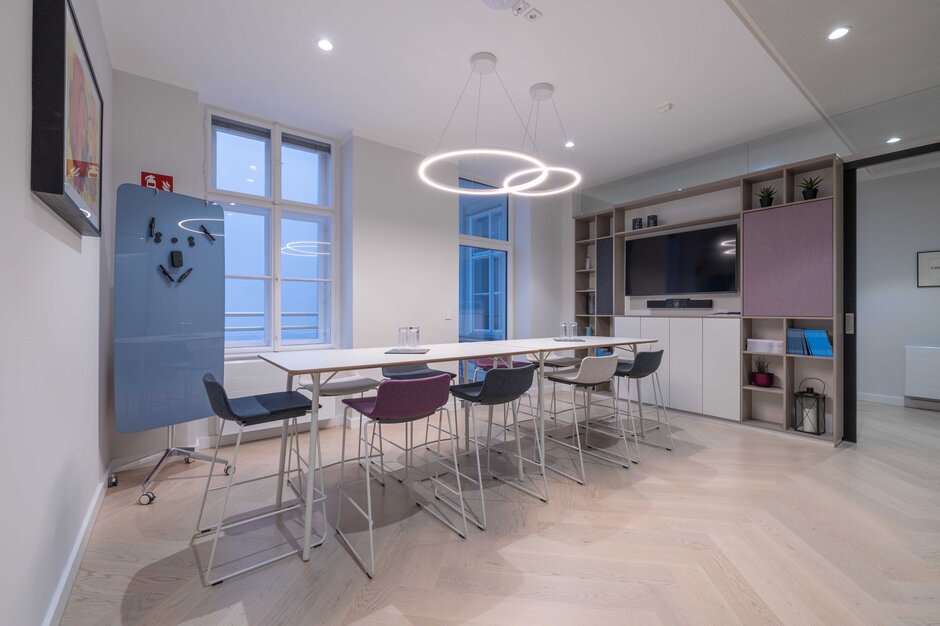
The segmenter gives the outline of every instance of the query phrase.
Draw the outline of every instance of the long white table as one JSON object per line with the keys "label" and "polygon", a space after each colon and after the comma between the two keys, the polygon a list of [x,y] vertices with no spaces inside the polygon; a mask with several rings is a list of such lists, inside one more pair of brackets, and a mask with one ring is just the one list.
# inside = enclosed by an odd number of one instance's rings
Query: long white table
{"label": "long white table", "polygon": [[[315,479],[314,474],[318,466],[316,453],[319,448],[318,435],[318,413],[322,375],[346,371],[372,369],[392,366],[448,362],[489,357],[532,355],[539,364],[538,389],[538,415],[543,465],[544,461],[544,405],[545,361],[553,352],[621,347],[635,352],[638,346],[657,342],[649,339],[608,337],[581,337],[579,342],[561,341],[551,338],[542,338],[466,343],[431,344],[422,346],[430,350],[423,354],[388,354],[389,347],[346,349],[308,350],[258,354],[261,358],[287,373],[287,391],[294,390],[294,376],[307,375],[312,376],[311,423],[307,460],[308,477],[306,482],[304,536],[302,560],[309,560],[313,522],[313,512]],[[281,504],[287,444],[287,425],[282,427],[279,464],[279,478],[277,488],[277,507]],[[469,437],[465,429],[464,438]]]}

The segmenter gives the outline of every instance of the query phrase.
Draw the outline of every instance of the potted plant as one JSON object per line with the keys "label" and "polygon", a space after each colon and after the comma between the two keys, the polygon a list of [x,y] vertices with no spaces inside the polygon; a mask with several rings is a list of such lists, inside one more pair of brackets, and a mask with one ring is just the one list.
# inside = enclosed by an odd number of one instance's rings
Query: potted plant
{"label": "potted plant", "polygon": [[802,195],[804,200],[812,199],[817,197],[820,185],[823,179],[820,175],[816,177],[806,177],[801,181],[799,185],[802,189]]}
{"label": "potted plant", "polygon": [[772,387],[774,382],[774,374],[769,371],[769,362],[763,358],[757,358],[754,363],[754,367],[755,371],[751,373],[751,383],[756,386],[761,387]]}
{"label": "potted plant", "polygon": [[767,207],[772,206],[776,192],[774,187],[770,185],[759,188],[757,195],[759,199],[760,207]]}

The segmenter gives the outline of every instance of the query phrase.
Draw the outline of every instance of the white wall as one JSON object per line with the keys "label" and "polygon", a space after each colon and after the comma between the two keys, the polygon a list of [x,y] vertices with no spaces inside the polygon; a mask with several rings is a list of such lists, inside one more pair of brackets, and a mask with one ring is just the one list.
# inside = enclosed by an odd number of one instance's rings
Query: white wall
{"label": "white wall", "polygon": [[[0,291],[4,296],[0,312],[3,346],[0,368],[0,407],[4,432],[0,444],[0,526],[3,530],[0,548],[5,565],[0,574],[0,624],[38,624],[53,618],[68,594],[71,557],[80,556],[85,529],[92,519],[104,487],[104,472],[107,462],[107,428],[102,422],[101,406],[108,392],[102,374],[107,365],[100,360],[99,287],[100,260],[110,255],[104,241],[79,235],[29,192],[30,167],[32,2],[15,2],[5,4],[0,31],[0,81],[6,88],[0,104],[0,133],[4,144],[0,156],[0,204],[3,208],[3,226],[0,230]],[[95,0],[79,0],[74,3],[102,94],[104,108],[103,215],[112,214],[111,180],[111,68]]]}
{"label": "white wall", "polygon": [[[342,146],[344,170],[342,208],[343,255],[347,260],[342,279],[344,292],[343,335],[348,347],[394,345],[398,326],[405,325],[421,326],[421,340],[425,343],[454,342],[458,341],[458,196],[426,187],[415,174],[422,155],[353,135]],[[458,180],[454,165],[451,178]],[[451,319],[444,319],[449,311]]]}
{"label": "white wall", "polygon": [[940,346],[940,288],[916,288],[915,252],[940,249],[940,167],[859,182],[857,197],[857,298],[858,398],[897,404],[902,404],[904,392],[904,345]]}
{"label": "white wall", "polygon": [[563,194],[541,198],[520,198],[515,201],[514,232],[514,336],[520,338],[557,335],[560,322],[572,320],[574,315],[573,282],[574,253],[573,242],[572,194]]}

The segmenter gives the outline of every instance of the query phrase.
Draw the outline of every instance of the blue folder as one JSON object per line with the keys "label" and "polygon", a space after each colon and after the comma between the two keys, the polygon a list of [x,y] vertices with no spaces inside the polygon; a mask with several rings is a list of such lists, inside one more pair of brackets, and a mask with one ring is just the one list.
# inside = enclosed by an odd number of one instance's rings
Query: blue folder
{"label": "blue folder", "polygon": [[811,355],[823,357],[833,357],[832,347],[826,331],[820,330],[805,330],[804,335]]}
{"label": "blue folder", "polygon": [[787,354],[802,355],[807,354],[807,350],[803,330],[796,328],[787,328]]}

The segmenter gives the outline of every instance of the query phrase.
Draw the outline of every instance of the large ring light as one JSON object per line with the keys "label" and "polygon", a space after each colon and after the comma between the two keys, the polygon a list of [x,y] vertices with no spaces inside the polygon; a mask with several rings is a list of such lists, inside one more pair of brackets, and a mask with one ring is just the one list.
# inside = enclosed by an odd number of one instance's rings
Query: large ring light
{"label": "large ring light", "polygon": [[565,185],[545,190],[537,191],[525,191],[535,185],[531,185],[520,191],[515,191],[516,195],[532,197],[548,196],[571,190],[581,182],[581,175],[576,171],[569,168],[553,166],[543,166],[540,168],[524,169],[510,174],[503,182],[503,188],[509,188],[514,180],[520,177],[540,171],[547,175],[548,172],[554,172],[571,175],[572,181]]}
{"label": "large ring light", "polygon": [[[494,148],[467,148],[436,154],[425,158],[418,167],[418,176],[428,185],[443,191],[465,195],[490,196],[521,192],[541,184],[548,176],[549,171],[563,168],[550,168],[534,157],[524,153],[511,150]],[[515,172],[507,180],[516,179],[523,175],[539,172],[538,176],[531,180],[515,185],[510,185],[506,183],[500,188],[475,189],[449,185],[433,180],[427,173],[428,168],[439,161],[466,156],[497,156],[514,158],[525,162],[536,167]]]}

